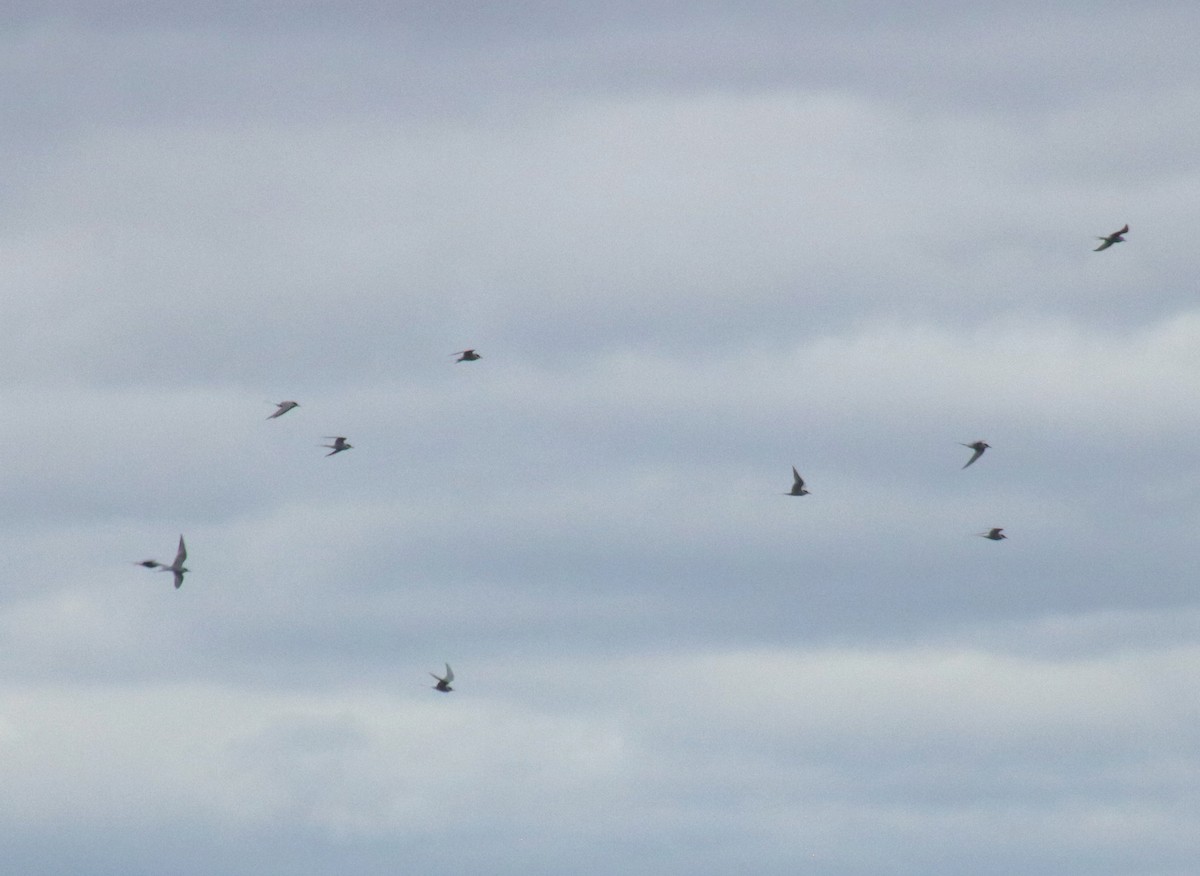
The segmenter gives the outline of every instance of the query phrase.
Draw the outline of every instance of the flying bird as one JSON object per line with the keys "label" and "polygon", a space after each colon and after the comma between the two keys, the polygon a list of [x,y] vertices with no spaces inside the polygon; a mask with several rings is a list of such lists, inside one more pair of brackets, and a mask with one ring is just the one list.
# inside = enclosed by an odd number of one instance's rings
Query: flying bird
{"label": "flying bird", "polygon": [[1127,223],[1123,228],[1106,237],[1098,237],[1097,239],[1102,241],[1101,245],[1093,250],[1096,252],[1102,251],[1117,243],[1124,242],[1124,235],[1129,232],[1129,227]]}
{"label": "flying bird", "polygon": [[977,533],[982,537],[995,541],[999,541],[1008,537],[1003,534],[1003,528],[993,528],[985,533]]}
{"label": "flying bird", "polygon": [[458,351],[449,355],[455,355],[461,357],[456,360],[458,362],[478,360],[481,356],[473,349],[467,349],[462,351]]}
{"label": "flying bird", "polygon": [[183,582],[184,574],[190,571],[183,566],[187,556],[187,552],[183,535],[181,534],[176,556],[172,564],[168,565],[155,560],[146,560],[135,564],[148,568],[172,572],[174,577],[174,589],[179,589]]}
{"label": "flying bird", "polygon": [[428,673],[437,680],[437,684],[432,688],[441,692],[450,692],[454,689],[449,685],[454,679],[454,673],[447,662],[445,665],[446,668],[444,677],[440,677],[433,673]]}
{"label": "flying bird", "polygon": [[327,457],[334,455],[345,450],[352,449],[352,445],[347,442],[345,436],[325,436],[329,439],[333,439],[334,443],[320,446],[331,448],[331,453],[324,455]]}
{"label": "flying bird", "polygon": [[805,487],[805,482],[794,466],[792,468],[794,480],[791,490],[787,495],[798,496],[807,495],[811,493]]}
{"label": "flying bird", "polygon": [[963,446],[970,448],[975,451],[972,456],[962,468],[964,469],[974,463],[984,452],[990,445],[982,441],[978,441],[968,444],[959,442]]}
{"label": "flying bird", "polygon": [[293,409],[299,406],[299,403],[294,401],[285,401],[277,403],[278,409],[266,419],[270,419],[279,417]]}

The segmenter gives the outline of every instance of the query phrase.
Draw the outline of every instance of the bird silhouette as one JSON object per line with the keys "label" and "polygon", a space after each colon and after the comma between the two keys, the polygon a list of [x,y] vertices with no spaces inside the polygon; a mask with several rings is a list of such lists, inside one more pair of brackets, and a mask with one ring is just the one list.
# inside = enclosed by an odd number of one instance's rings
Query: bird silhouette
{"label": "bird silhouette", "polygon": [[468,349],[449,354],[459,356],[456,362],[471,361],[477,360],[482,357],[473,349]]}
{"label": "bird silhouette", "polygon": [[984,452],[990,445],[982,441],[978,441],[968,444],[959,442],[963,446],[974,449],[974,453],[968,461],[962,468],[964,469],[974,463]]}
{"label": "bird silhouette", "polygon": [[173,572],[175,589],[179,589],[183,582],[184,576],[189,570],[183,566],[187,556],[187,552],[183,535],[181,534],[175,559],[170,565],[154,560],[146,560],[136,563],[147,568]]}
{"label": "bird silhouette", "polygon": [[1095,252],[1103,251],[1116,243],[1125,242],[1123,236],[1130,231],[1127,223],[1123,228],[1106,237],[1098,237],[1097,239],[1102,241],[1101,245],[1094,249]]}
{"label": "bird silhouette", "polygon": [[977,533],[982,537],[995,541],[999,541],[1008,537],[1003,534],[1003,528],[991,528],[987,533]]}
{"label": "bird silhouette", "polygon": [[352,449],[353,445],[349,444],[344,436],[326,436],[335,442],[331,444],[320,445],[331,449],[331,452],[325,455],[327,457],[334,455],[345,450]]}
{"label": "bird silhouette", "polygon": [[285,401],[277,403],[278,409],[266,419],[270,419],[279,417],[293,409],[299,406],[298,402],[292,401]]}
{"label": "bird silhouette", "polygon": [[811,492],[806,489],[804,480],[798,472],[794,465],[792,468],[794,480],[791,490],[787,495],[798,496],[808,495]]}
{"label": "bird silhouette", "polygon": [[432,688],[440,692],[450,692],[454,689],[449,685],[454,679],[454,674],[448,663],[445,663],[445,677],[440,677],[433,673],[428,673],[437,680],[437,684]]}

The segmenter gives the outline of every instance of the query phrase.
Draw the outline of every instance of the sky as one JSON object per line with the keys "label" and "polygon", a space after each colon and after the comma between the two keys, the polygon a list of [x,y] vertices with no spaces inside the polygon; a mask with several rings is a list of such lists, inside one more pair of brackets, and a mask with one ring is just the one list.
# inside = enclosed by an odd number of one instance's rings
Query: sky
{"label": "sky", "polygon": [[[35,876],[259,876],[410,873],[893,876],[1191,876],[1200,853],[1200,609],[1194,571],[1200,512],[1200,328],[1194,235],[1200,224],[1200,8],[1184,3],[791,3],[196,2],[8,4],[0,44],[0,279],[0,413],[8,448],[0,479],[0,832],[7,869]],[[184,586],[135,562],[172,559],[180,533],[190,549]],[[1128,240],[1097,254],[1097,239],[1129,223]],[[429,689],[448,662],[456,675],[452,694]],[[354,449],[327,458],[321,445],[340,434]],[[812,494],[788,497],[795,465]],[[974,440],[992,447],[964,471]]]}

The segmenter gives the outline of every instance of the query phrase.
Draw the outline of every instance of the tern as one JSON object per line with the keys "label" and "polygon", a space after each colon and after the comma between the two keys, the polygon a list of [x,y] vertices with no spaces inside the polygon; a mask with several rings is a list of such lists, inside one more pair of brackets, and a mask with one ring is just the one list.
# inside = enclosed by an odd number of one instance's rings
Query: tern
{"label": "tern", "polygon": [[805,482],[794,466],[792,468],[794,480],[793,486],[787,495],[798,496],[807,495],[811,493],[805,487]]}
{"label": "tern", "polygon": [[467,349],[462,351],[458,351],[449,355],[455,355],[461,357],[456,360],[458,362],[478,360],[481,356],[473,349]]}
{"label": "tern", "polygon": [[965,446],[974,450],[974,454],[962,468],[964,469],[974,463],[984,452],[990,445],[980,440],[969,444],[959,442],[961,446]]}
{"label": "tern", "polygon": [[1123,228],[1106,237],[1098,237],[1097,239],[1102,241],[1101,245],[1093,250],[1096,252],[1102,251],[1117,243],[1124,242],[1124,235],[1129,232],[1129,227],[1127,223]]}
{"label": "tern", "polygon": [[428,673],[437,680],[437,684],[432,688],[440,692],[450,692],[454,689],[449,685],[454,679],[454,673],[447,662],[444,677],[440,677],[433,673]]}
{"label": "tern", "polygon": [[329,439],[333,439],[334,443],[320,446],[331,448],[331,453],[324,455],[327,457],[334,455],[345,450],[352,449],[352,445],[347,442],[345,436],[325,436]]}
{"label": "tern", "polygon": [[182,585],[184,576],[189,570],[183,566],[187,556],[187,552],[183,535],[181,534],[176,556],[172,564],[168,565],[155,560],[147,560],[136,563],[147,568],[173,572],[175,589],[179,589]]}
{"label": "tern", "polygon": [[999,541],[1008,537],[1003,534],[1003,528],[991,528],[987,533],[977,533],[982,537],[995,541]]}
{"label": "tern", "polygon": [[299,403],[294,401],[284,401],[277,403],[278,410],[267,417],[267,419],[277,418],[299,406]]}

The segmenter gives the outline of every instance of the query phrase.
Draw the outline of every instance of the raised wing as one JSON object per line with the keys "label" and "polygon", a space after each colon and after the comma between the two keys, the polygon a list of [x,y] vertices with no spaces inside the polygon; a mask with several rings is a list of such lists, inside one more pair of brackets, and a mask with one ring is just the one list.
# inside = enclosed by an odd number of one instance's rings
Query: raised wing
{"label": "raised wing", "polygon": [[448,683],[452,682],[455,677],[453,672],[451,668],[447,662],[445,665],[446,670],[446,674],[443,680]]}
{"label": "raised wing", "polygon": [[186,559],[188,557],[183,535],[181,534],[177,553],[173,564],[176,568],[180,568]]}

